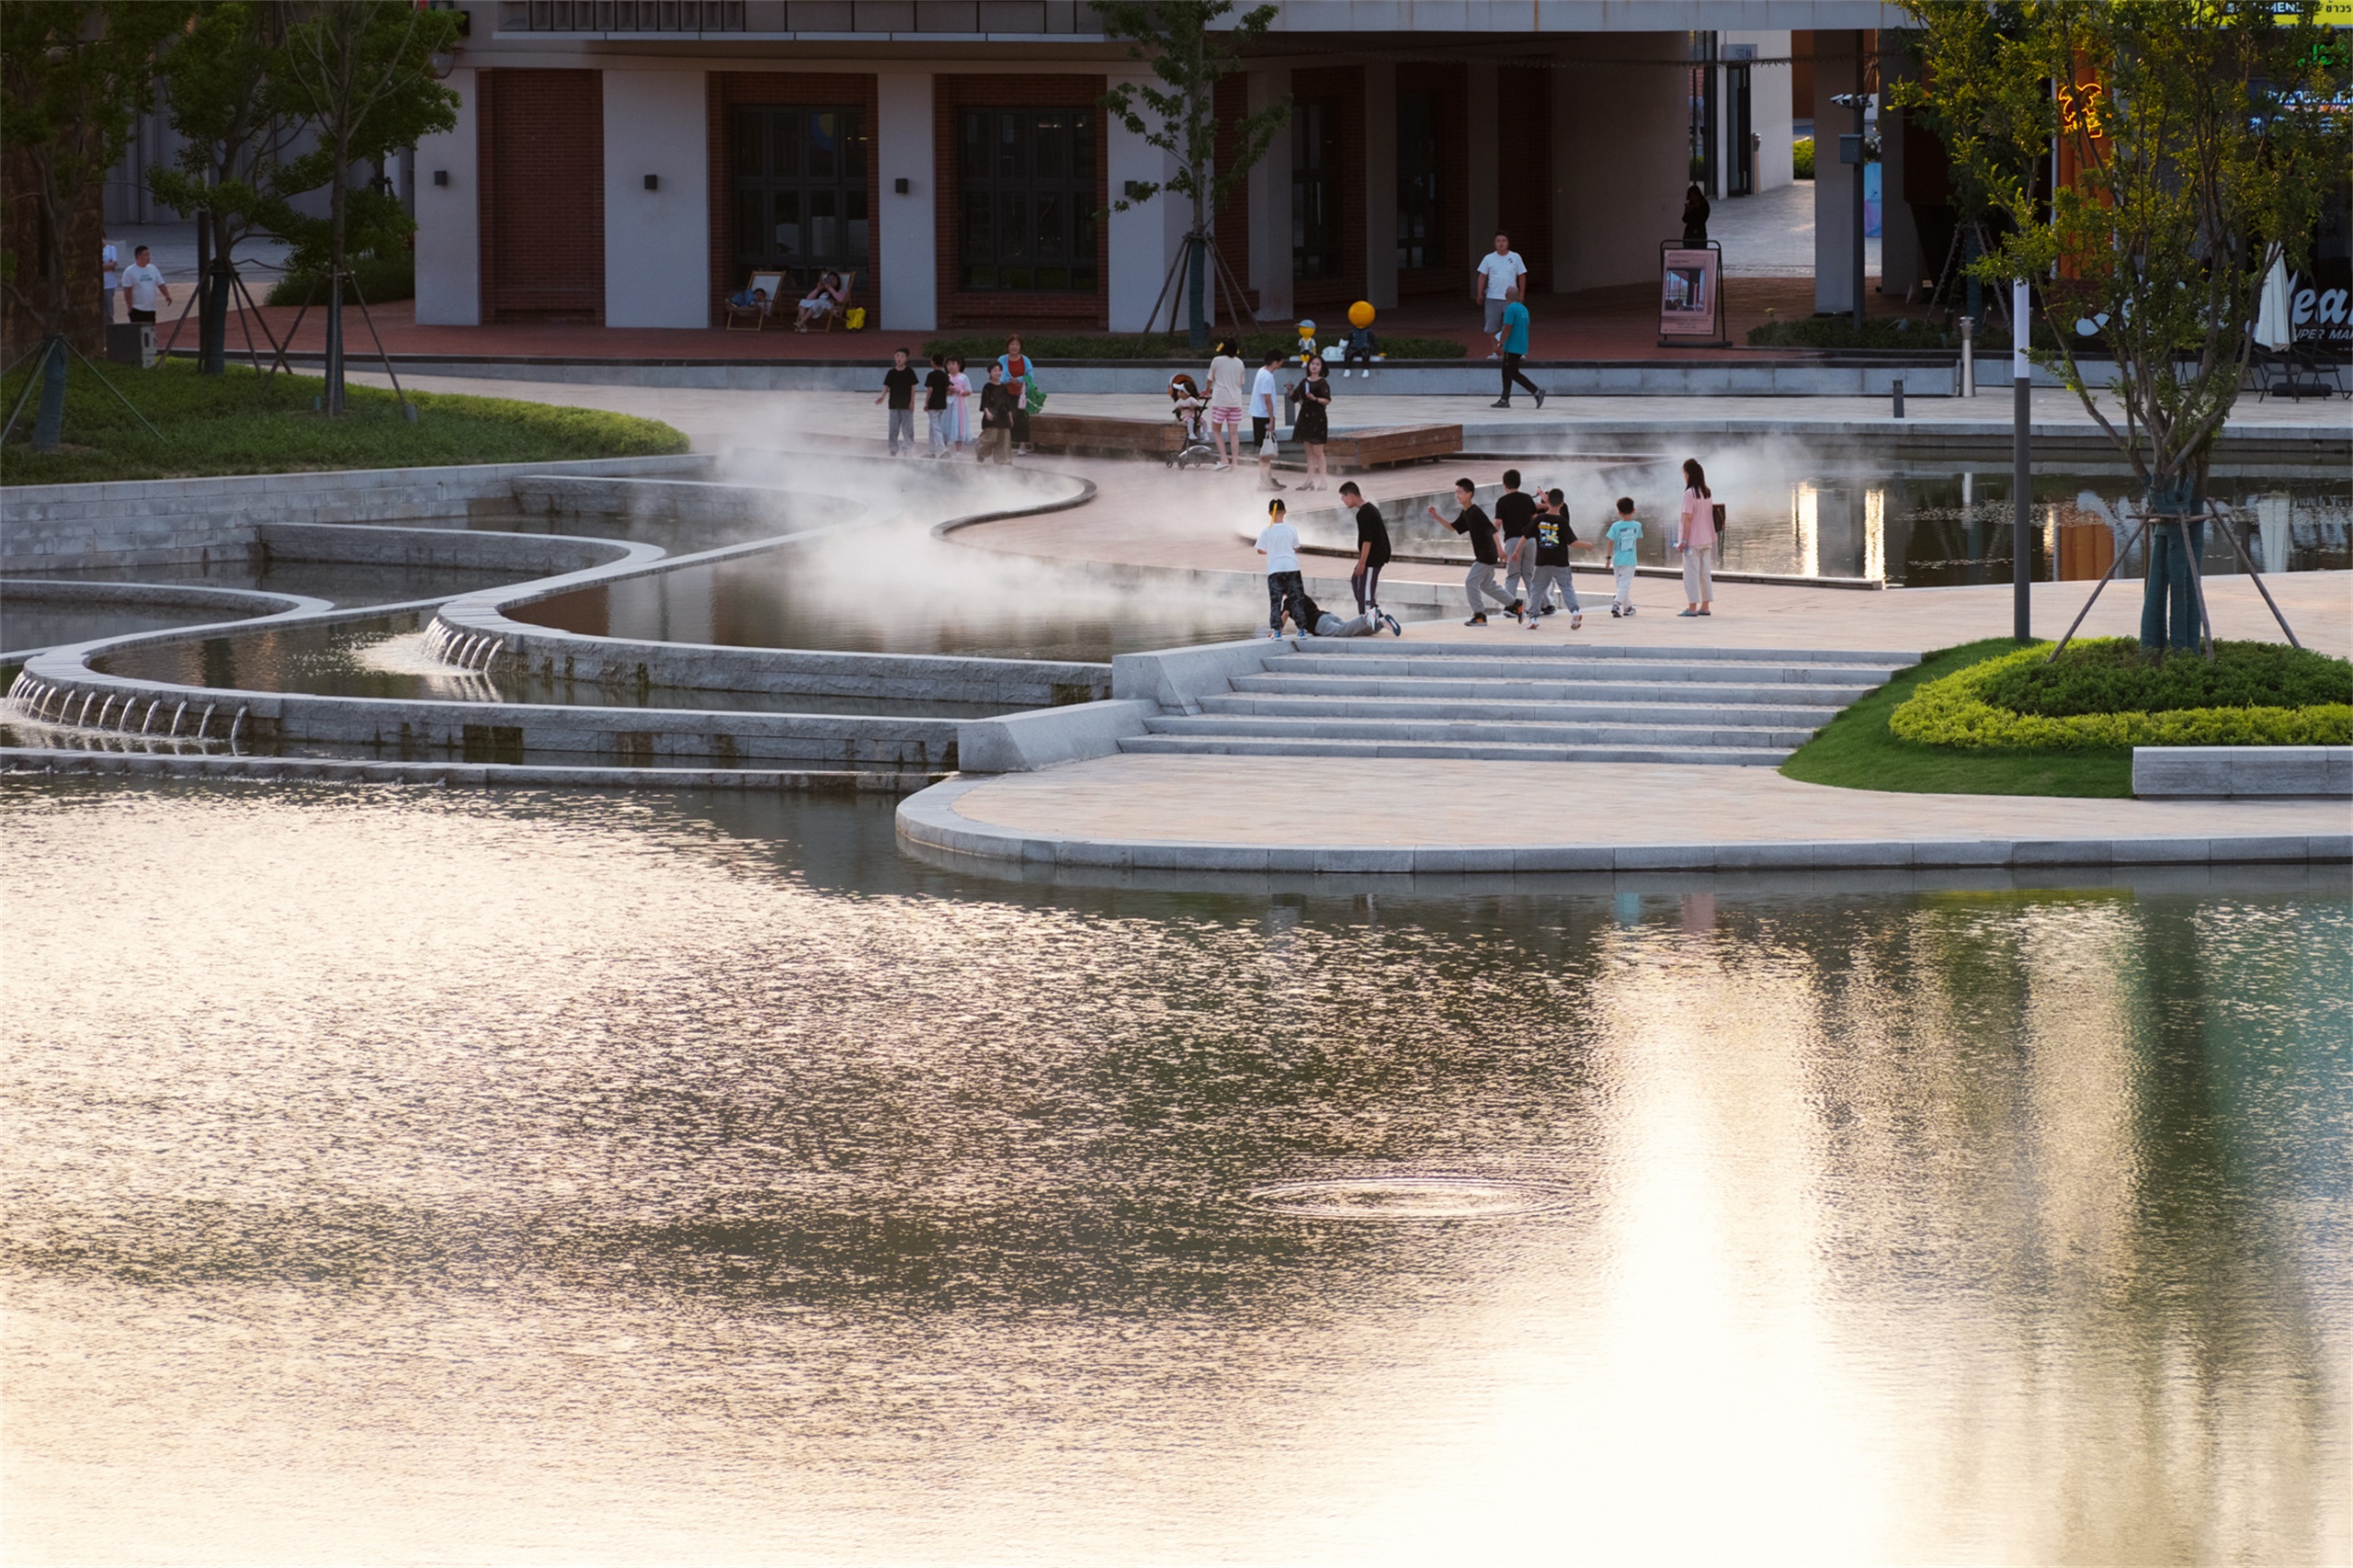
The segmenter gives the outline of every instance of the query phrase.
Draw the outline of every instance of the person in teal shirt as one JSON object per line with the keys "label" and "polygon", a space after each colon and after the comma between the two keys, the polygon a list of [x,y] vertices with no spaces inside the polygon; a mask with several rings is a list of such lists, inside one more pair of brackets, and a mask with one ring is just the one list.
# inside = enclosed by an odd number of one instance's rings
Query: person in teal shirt
{"label": "person in teal shirt", "polygon": [[1510,406],[1513,388],[1516,382],[1532,394],[1537,406],[1540,409],[1547,394],[1521,373],[1519,366],[1529,347],[1529,313],[1523,301],[1514,299],[1505,305],[1501,327],[1495,336],[1501,354],[1501,395],[1493,407],[1506,408]]}
{"label": "person in teal shirt", "polygon": [[1620,497],[1615,502],[1617,517],[1603,532],[1611,544],[1615,590],[1611,609],[1612,618],[1631,617],[1636,612],[1631,596],[1636,573],[1637,546],[1643,533],[1643,525],[1634,516],[1635,505],[1631,497]]}

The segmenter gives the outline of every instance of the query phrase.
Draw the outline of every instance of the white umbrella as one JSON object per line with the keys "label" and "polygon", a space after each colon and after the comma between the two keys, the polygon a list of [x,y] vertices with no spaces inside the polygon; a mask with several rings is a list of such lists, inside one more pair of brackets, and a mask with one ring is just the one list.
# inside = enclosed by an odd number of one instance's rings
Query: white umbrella
{"label": "white umbrella", "polygon": [[2258,344],[2272,349],[2285,349],[2291,345],[2293,337],[2291,309],[2290,278],[2283,258],[2275,263],[2264,283],[2254,336]]}

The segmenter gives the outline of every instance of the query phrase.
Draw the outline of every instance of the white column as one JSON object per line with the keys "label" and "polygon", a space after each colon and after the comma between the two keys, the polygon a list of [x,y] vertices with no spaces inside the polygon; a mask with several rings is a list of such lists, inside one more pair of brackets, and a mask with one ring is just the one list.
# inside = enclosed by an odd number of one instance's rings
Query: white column
{"label": "white column", "polygon": [[[1658,280],[1658,242],[1679,237],[1683,197],[1688,182],[1687,78],[1679,68],[1624,71],[1587,68],[1564,72],[1555,96],[1568,98],[1565,145],[1556,142],[1555,237],[1568,272],[1555,286],[1566,290]],[[1672,58],[1687,46],[1683,34],[1611,34],[1609,45],[1640,57]],[[1491,244],[1492,234],[1481,236],[1479,255]]]}
{"label": "white column", "polygon": [[[926,73],[883,73],[877,75],[877,121],[873,153],[878,161],[880,211],[872,215],[879,256],[879,290],[866,295],[879,301],[879,326],[899,331],[929,331],[938,325],[936,204],[954,197],[941,188],[935,165],[933,76]],[[909,183],[905,195],[897,190],[900,178]]]}
{"label": "white column", "polygon": [[603,82],[606,324],[610,327],[707,327],[710,321],[710,207],[706,83],[701,71],[607,70]]}
{"label": "white column", "polygon": [[1816,152],[1814,190],[1815,223],[1815,312],[1844,313],[1852,312],[1852,180],[1860,177],[1860,166],[1842,165],[1838,160],[1839,136],[1853,133],[1854,113],[1832,102],[1833,96],[1855,91],[1859,67],[1853,58],[1860,35],[1852,30],[1823,30],[1814,34],[1818,54],[1813,74]]}
{"label": "white column", "polygon": [[1396,228],[1396,76],[1394,62],[1376,59],[1364,64],[1364,209],[1366,223],[1366,300],[1381,310],[1397,304]]}
{"label": "white column", "polygon": [[[1249,284],[1259,291],[1257,316],[1260,321],[1286,321],[1291,318],[1294,298],[1291,223],[1291,145],[1288,131],[1276,133],[1265,156],[1249,173],[1251,264]],[[1290,90],[1290,72],[1286,68],[1249,72],[1247,105],[1249,112],[1257,113]]]}
{"label": "white column", "polygon": [[[1462,111],[1465,120],[1468,153],[1468,183],[1466,253],[1473,264],[1491,252],[1499,220],[1499,77],[1495,64],[1472,63],[1467,67],[1467,91]],[[1467,276],[1462,282],[1467,292],[1470,280]]]}
{"label": "white column", "polygon": [[481,257],[475,69],[454,69],[447,85],[460,95],[454,129],[422,138],[416,147],[415,320],[422,324],[476,325],[481,322]]}
{"label": "white column", "polygon": [[[1114,210],[1103,222],[1102,256],[1108,271],[1108,327],[1119,332],[1141,331],[1163,287],[1174,251],[1169,236],[1172,228],[1178,239],[1190,229],[1190,200],[1166,191],[1124,212]],[[1108,125],[1107,191],[1111,202],[1122,200],[1128,183],[1163,182],[1169,175],[1168,156],[1111,117]],[[1148,79],[1135,71],[1109,76],[1107,85]]]}
{"label": "white column", "polygon": [[[1759,194],[1792,183],[1792,109],[1789,66],[1759,63],[1751,67],[1751,129],[1759,139],[1756,190]],[[1786,60],[1790,53],[1791,35],[1785,31],[1724,33],[1725,40],[1754,44],[1759,60]]]}

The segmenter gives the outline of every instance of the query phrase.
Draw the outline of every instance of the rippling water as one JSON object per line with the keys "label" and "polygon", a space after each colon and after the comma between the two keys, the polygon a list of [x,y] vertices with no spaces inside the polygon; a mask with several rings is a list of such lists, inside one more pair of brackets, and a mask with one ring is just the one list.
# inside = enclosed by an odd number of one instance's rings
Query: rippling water
{"label": "rippling water", "polygon": [[2347,1549],[2347,900],[2341,869],[2070,891],[1888,894],[1546,889],[1234,896],[999,887],[904,860],[882,803],[5,782],[6,1556],[22,1562],[1583,1561],[2106,1562],[2342,1561]]}

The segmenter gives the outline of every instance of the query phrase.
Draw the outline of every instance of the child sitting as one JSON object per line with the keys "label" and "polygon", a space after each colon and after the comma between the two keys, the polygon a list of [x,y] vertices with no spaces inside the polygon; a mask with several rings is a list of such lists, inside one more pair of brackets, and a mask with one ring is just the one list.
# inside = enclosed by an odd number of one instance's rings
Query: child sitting
{"label": "child sitting", "polygon": [[1382,358],[1374,331],[1369,326],[1354,328],[1344,341],[1342,357],[1344,365],[1341,374],[1346,377],[1349,372],[1346,366],[1361,364],[1364,368],[1358,373],[1369,379],[1370,362],[1377,358]]}

